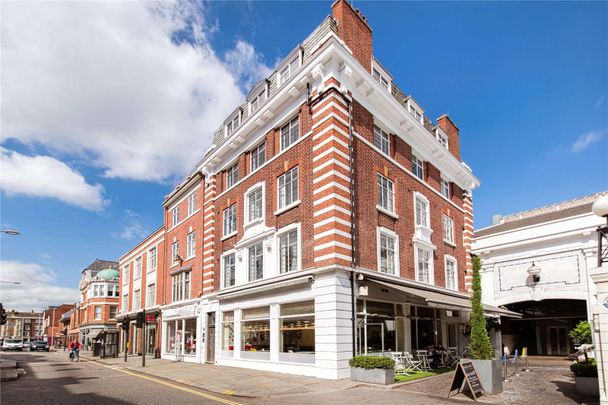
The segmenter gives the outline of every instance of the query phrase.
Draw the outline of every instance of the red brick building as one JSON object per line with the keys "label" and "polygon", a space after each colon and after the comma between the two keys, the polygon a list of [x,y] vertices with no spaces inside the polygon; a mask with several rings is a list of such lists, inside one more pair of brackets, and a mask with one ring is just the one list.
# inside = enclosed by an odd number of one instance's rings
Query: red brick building
{"label": "red brick building", "polygon": [[42,339],[44,330],[42,312],[34,312],[33,310],[30,312],[23,311],[7,310],[6,312],[7,320],[6,324],[0,327],[0,338],[18,338],[26,340],[31,340]]}
{"label": "red brick building", "polygon": [[47,340],[50,346],[60,346],[64,344],[65,340],[65,329],[60,320],[63,315],[74,308],[74,304],[63,304],[56,306],[50,306],[43,311],[43,323],[44,327],[43,331],[44,339]]}
{"label": "red brick building", "polygon": [[[253,87],[245,102],[229,115],[214,134],[213,143],[195,169],[164,201],[164,227],[121,258],[121,267],[140,255],[148,240],[164,238],[164,261],[156,277],[162,322],[161,354],[163,358],[261,369],[330,378],[342,378],[348,376],[348,360],[352,355],[414,350],[433,344],[462,349],[468,341],[462,333],[468,321],[468,293],[471,281],[469,253],[473,227],[472,190],[480,183],[460,158],[460,130],[446,114],[432,122],[412,96],[406,95],[372,53],[372,29],[365,17],[345,0],[335,1],[330,15],[278,65],[278,69]],[[132,295],[133,288],[124,283],[121,295]]]}
{"label": "red brick building", "polygon": [[[120,276],[120,292],[119,313],[117,321],[128,325],[128,331],[123,327],[120,333],[121,351],[125,349],[125,342],[129,342],[127,351],[131,354],[140,354],[155,355],[159,352],[160,342],[160,306],[162,302],[162,289],[156,286],[163,285],[158,275],[163,273],[158,270],[163,267],[165,262],[165,231],[163,227],[157,230],[120,258],[119,262]],[[137,313],[143,313],[145,309],[147,321],[145,333],[142,328],[138,328],[136,324]]]}

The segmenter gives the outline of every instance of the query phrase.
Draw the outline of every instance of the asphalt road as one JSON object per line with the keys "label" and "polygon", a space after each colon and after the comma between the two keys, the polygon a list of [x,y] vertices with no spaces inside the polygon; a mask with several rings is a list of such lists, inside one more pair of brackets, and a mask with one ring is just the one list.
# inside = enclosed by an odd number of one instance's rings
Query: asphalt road
{"label": "asphalt road", "polygon": [[43,404],[80,405],[105,404],[143,404],[147,405],[158,404],[189,404],[193,402],[203,404],[238,404],[243,402],[236,398],[214,394],[166,380],[110,368],[97,363],[84,361],[73,363],[69,361],[67,352],[19,352],[9,353],[1,352],[2,358],[16,361],[27,372],[17,380],[2,382],[0,389],[0,404],[5,405]]}

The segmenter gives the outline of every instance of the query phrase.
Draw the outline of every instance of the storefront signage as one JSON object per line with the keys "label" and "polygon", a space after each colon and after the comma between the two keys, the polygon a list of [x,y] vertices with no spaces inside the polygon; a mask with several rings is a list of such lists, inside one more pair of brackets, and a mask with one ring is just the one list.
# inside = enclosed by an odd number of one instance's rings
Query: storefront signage
{"label": "storefront signage", "polygon": [[156,321],[156,314],[146,314],[146,323],[155,323]]}
{"label": "storefront signage", "polygon": [[[458,363],[457,367],[447,397],[460,393],[463,388],[471,392],[475,401],[479,395],[483,393],[483,389],[472,361]],[[466,382],[466,386],[462,383]]]}

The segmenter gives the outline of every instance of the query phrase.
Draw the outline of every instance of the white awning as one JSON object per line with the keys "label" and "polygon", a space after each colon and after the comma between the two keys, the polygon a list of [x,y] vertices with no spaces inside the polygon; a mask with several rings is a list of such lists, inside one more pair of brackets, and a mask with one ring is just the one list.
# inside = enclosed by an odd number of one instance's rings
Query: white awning
{"label": "white awning", "polygon": [[[471,303],[469,299],[455,296],[434,291],[395,284],[375,279],[370,281],[391,289],[399,293],[399,292],[415,296],[426,301],[429,306],[458,309],[462,310],[471,311]],[[515,318],[521,318],[522,314],[486,304],[484,304],[484,310],[487,315],[500,316]]]}

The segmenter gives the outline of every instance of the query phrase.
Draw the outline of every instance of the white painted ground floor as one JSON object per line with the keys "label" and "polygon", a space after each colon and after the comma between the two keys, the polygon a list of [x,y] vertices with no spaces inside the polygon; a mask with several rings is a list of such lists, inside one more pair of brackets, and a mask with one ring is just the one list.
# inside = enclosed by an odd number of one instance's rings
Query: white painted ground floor
{"label": "white painted ground floor", "polygon": [[[332,379],[348,378],[349,374],[348,360],[354,355],[387,355],[392,351],[414,351],[432,346],[463,350],[468,343],[469,301],[466,295],[364,270],[353,273],[348,269],[334,268],[281,276],[276,279],[252,285],[227,289],[215,295],[167,306],[161,308],[161,358],[188,362],[201,362]],[[488,312],[499,319],[502,309],[487,308]]]}

